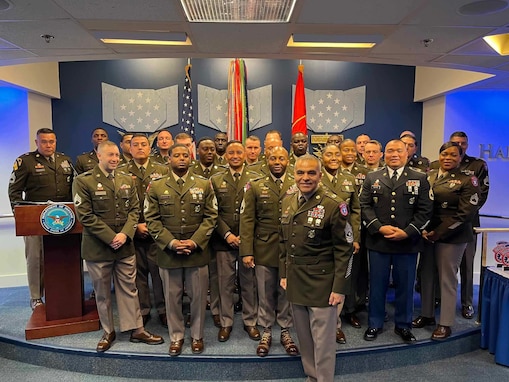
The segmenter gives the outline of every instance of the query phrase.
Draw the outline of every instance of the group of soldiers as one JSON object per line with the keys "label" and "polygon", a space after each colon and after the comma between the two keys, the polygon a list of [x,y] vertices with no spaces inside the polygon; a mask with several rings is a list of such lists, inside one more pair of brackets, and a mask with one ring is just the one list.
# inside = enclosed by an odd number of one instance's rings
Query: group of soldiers
{"label": "group of soldiers", "polygon": [[[79,155],[73,168],[71,158],[56,152],[56,134],[48,129],[38,130],[36,140],[37,150],[16,159],[9,186],[9,196],[13,206],[21,202],[74,201],[77,217],[83,226],[82,254],[92,280],[99,316],[104,332],[97,346],[99,352],[108,350],[115,339],[111,298],[111,283],[113,278],[121,331],[132,330],[131,341],[152,344],[164,343],[162,338],[143,329],[155,308],[162,326],[168,327],[170,340],[169,355],[178,356],[182,351],[186,326],[190,327],[192,353],[198,354],[204,351],[203,335],[206,310],[210,309],[220,342],[228,341],[233,327],[235,307],[242,311],[243,328],[249,337],[258,342],[256,354],[261,357],[268,355],[272,344],[272,326],[280,325],[280,342],[287,354],[293,356],[301,353],[305,372],[311,379],[326,380],[334,373],[335,343],[346,343],[340,316],[355,328],[362,328],[356,313],[369,303],[369,322],[364,339],[375,340],[386,318],[385,297],[391,271],[396,291],[395,332],[406,342],[415,340],[410,330],[413,310],[413,291],[419,238],[432,212],[426,173],[432,165],[426,158],[418,157],[416,137],[408,130],[386,144],[384,164],[382,144],[364,134],[353,140],[331,135],[318,157],[308,154],[308,137],[302,133],[292,134],[290,155],[284,147],[280,131],[272,130],[265,135],[263,148],[259,137],[249,136],[245,142],[229,141],[224,133],[200,139],[196,145],[197,160],[193,158],[192,138],[183,132],[173,137],[168,130],[159,131],[156,138],[157,153],[152,153],[149,139],[143,134],[124,134],[119,146],[109,140],[106,130],[99,128],[92,132],[93,151]],[[41,237],[26,237],[27,270],[32,309],[43,303],[42,260]],[[472,318],[472,289],[465,288],[462,313],[467,318]],[[479,159],[463,155],[464,171],[477,171]],[[467,260],[465,284],[471,283],[474,252],[463,257]],[[294,323],[299,341],[300,352],[290,333]],[[189,315],[183,313],[184,295],[189,298]],[[482,182],[487,174],[477,174]]]}

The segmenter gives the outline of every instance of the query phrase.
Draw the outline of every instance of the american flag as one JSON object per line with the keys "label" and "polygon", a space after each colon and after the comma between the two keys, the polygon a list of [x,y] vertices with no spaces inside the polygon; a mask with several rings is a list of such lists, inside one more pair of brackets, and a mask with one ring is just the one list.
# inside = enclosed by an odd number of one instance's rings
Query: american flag
{"label": "american flag", "polygon": [[192,65],[188,64],[185,68],[186,73],[183,91],[183,103],[181,121],[181,131],[187,133],[192,137],[193,143],[193,151],[192,155],[194,159],[196,157],[194,144],[195,140],[195,135],[194,114],[193,109],[192,90],[191,73],[191,69]]}

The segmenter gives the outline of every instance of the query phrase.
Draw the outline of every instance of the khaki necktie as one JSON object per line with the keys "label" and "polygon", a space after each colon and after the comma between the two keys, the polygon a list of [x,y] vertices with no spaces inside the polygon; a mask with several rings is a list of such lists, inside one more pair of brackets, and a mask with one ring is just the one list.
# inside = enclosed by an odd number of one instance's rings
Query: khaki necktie
{"label": "khaki necktie", "polygon": [[204,172],[204,177],[209,178],[210,176],[210,170],[209,168],[205,168],[203,172]]}
{"label": "khaki necktie", "polygon": [[337,184],[337,176],[335,176],[337,175],[333,176],[332,181],[333,186],[336,186]]}
{"label": "khaki necktie", "polygon": [[240,177],[241,175],[240,173],[236,172],[235,174],[234,172],[235,185],[238,186]]}
{"label": "khaki necktie", "polygon": [[283,183],[281,179],[276,179],[276,181],[275,182],[279,189],[281,190],[282,186]]}
{"label": "khaki necktie", "polygon": [[180,177],[177,181],[178,186],[179,184],[179,189],[182,190],[184,182],[185,181],[181,178]]}
{"label": "khaki necktie", "polygon": [[140,171],[143,177],[145,176],[145,168],[144,166],[140,166]]}
{"label": "khaki necktie", "polygon": [[299,200],[298,204],[299,208],[303,206],[305,204],[306,200],[306,199],[302,194],[299,198]]}

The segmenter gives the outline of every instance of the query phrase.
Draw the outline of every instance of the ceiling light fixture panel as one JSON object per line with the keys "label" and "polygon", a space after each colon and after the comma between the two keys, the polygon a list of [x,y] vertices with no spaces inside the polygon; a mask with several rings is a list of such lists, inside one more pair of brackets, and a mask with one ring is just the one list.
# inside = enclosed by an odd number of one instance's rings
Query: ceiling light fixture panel
{"label": "ceiling light fixture panel", "polygon": [[180,0],[188,21],[193,22],[226,23],[288,23],[294,8],[296,0]]}

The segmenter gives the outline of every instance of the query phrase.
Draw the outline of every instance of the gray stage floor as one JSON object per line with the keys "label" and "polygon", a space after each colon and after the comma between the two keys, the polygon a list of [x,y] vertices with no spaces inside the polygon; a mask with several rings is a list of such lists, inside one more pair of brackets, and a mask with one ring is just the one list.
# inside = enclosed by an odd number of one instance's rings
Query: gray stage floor
{"label": "gray stage floor", "polygon": [[[16,287],[14,288],[0,288],[0,335],[11,337],[22,340],[25,338],[24,330],[31,313],[28,301],[28,287]],[[241,315],[236,313],[234,327],[229,341],[220,344],[217,339],[217,329],[213,324],[211,315],[207,312],[204,337],[205,351],[198,357],[217,356],[255,356],[257,342],[249,339],[242,326]],[[367,312],[363,311],[358,314],[362,324],[362,329],[356,329],[345,323],[343,327],[347,340],[346,344],[337,346],[338,351],[348,351],[354,349],[400,344],[402,340],[393,332],[394,326],[392,319],[393,307],[391,302],[393,291],[389,289],[387,307],[390,321],[385,324],[384,331],[375,342],[367,342],[363,340],[363,334],[367,326]],[[117,339],[109,352],[124,352],[166,354],[168,350],[169,342],[168,330],[160,325],[156,312],[152,311],[152,318],[147,325],[148,330],[163,336],[166,344],[154,346],[130,343],[128,333],[117,334]],[[34,340],[28,342],[74,349],[83,349],[94,350],[102,334],[102,330],[93,332]],[[453,328],[453,333],[457,333],[470,330],[478,327],[474,319],[468,320],[461,317],[458,304],[456,323]],[[279,341],[279,328],[273,328],[273,343],[269,356],[284,355],[284,350]],[[413,332],[418,340],[428,340],[434,327],[427,327],[422,329],[414,329]],[[191,355],[189,333],[187,332],[182,355]],[[416,292],[415,297],[415,314],[419,314],[420,304],[420,297]],[[85,285],[85,296],[89,295],[91,291],[89,284],[86,280]],[[477,307],[477,295],[475,303]]]}

